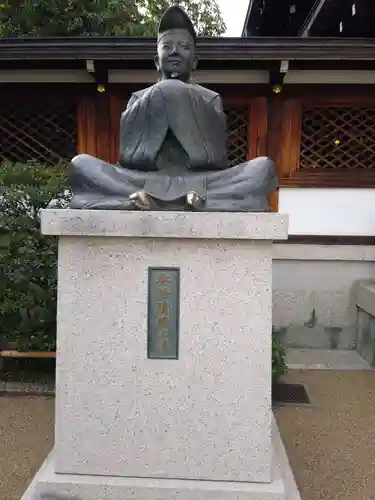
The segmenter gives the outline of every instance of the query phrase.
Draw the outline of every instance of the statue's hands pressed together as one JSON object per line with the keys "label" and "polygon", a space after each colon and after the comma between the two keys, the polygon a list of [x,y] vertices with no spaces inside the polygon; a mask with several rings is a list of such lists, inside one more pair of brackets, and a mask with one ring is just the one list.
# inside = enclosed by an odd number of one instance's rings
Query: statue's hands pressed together
{"label": "statue's hands pressed together", "polygon": [[163,79],[156,83],[156,86],[163,89],[168,90],[168,89],[175,90],[177,89],[179,92],[185,88],[187,89],[189,88],[189,84],[182,81],[176,78],[177,79],[171,78],[167,78],[169,79]]}
{"label": "statue's hands pressed together", "polygon": [[190,92],[190,85],[178,79],[168,78],[170,79],[163,79],[156,83],[155,87],[160,90],[163,94],[163,96],[168,98],[168,96],[176,95],[180,95],[185,92]]}

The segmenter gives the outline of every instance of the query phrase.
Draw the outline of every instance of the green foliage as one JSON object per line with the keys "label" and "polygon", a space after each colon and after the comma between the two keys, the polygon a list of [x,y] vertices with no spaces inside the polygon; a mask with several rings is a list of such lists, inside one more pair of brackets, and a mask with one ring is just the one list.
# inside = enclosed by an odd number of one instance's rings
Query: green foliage
{"label": "green foliage", "polygon": [[[182,0],[180,4],[190,16],[199,36],[214,37],[222,35],[226,31],[226,26],[222,17],[219,6],[215,0]],[[144,25],[148,27],[144,34],[154,35],[157,31],[157,25],[162,14],[170,4],[171,2],[167,0],[143,0],[143,7],[142,11],[145,13],[143,19]]]}
{"label": "green foliage", "polygon": [[[171,3],[167,0],[37,0],[4,0],[0,5],[0,36],[11,37],[36,36],[112,36],[116,35],[131,36],[155,36],[158,22],[162,13]],[[219,8],[215,0],[184,0],[180,3],[188,12],[194,23],[200,36],[218,36],[224,32],[226,28]]]}
{"label": "green foliage", "polygon": [[284,347],[278,337],[277,331],[273,328],[272,335],[272,380],[273,384],[277,383],[280,378],[287,372],[287,367],[285,361],[286,356],[286,352]]}
{"label": "green foliage", "polygon": [[66,178],[66,168],[49,168],[41,165],[1,164],[0,169],[0,349],[4,347],[21,350],[55,350],[56,320],[57,271],[57,238],[43,236],[40,231],[40,211],[56,198],[55,206],[63,206],[69,195]]}

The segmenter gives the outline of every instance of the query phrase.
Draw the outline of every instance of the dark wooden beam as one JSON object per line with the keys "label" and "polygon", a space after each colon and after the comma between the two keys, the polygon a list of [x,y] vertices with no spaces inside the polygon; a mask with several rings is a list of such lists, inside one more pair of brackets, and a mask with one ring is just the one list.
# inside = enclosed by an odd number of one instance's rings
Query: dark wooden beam
{"label": "dark wooden beam", "polygon": [[346,236],[313,235],[289,235],[288,240],[283,240],[277,241],[277,244],[291,245],[296,244],[326,245],[353,245],[370,246],[374,246],[375,242],[375,236],[354,236],[350,235]]}
{"label": "dark wooden beam", "polygon": [[316,0],[305,21],[302,27],[298,36],[304,38],[309,36],[309,32],[312,27],[316,21],[320,13],[325,5],[327,1],[328,0]]}
{"label": "dark wooden beam", "polygon": [[[204,61],[245,61],[253,63],[255,61],[280,61],[284,60],[295,61],[331,60],[375,61],[375,39],[354,39],[332,38],[319,39],[308,38],[264,37],[252,38],[199,38],[197,42],[198,57]],[[81,60],[84,69],[84,62],[88,59],[96,61],[131,61],[139,63],[141,61],[152,61],[156,50],[156,39],[144,37],[122,37],[44,38],[28,38],[16,39],[0,37],[0,61],[28,61],[33,60],[46,61]]]}
{"label": "dark wooden beam", "polygon": [[246,37],[251,36],[250,19],[254,16],[254,12],[255,8],[258,8],[258,4],[257,0],[250,0],[249,3],[248,9],[246,15],[241,37]]}

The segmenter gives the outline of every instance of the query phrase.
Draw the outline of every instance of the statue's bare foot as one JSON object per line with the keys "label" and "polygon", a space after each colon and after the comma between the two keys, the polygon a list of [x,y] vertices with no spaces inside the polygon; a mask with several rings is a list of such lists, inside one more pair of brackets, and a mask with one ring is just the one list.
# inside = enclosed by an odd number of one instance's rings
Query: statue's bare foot
{"label": "statue's bare foot", "polygon": [[153,199],[153,198],[143,191],[139,191],[134,193],[129,196],[129,200],[131,201],[134,206],[134,208],[142,210],[158,210],[159,208],[157,204]]}
{"label": "statue's bare foot", "polygon": [[192,210],[199,210],[199,209],[203,204],[203,198],[202,198],[194,192],[189,192],[186,197],[186,201],[188,205],[188,207]]}

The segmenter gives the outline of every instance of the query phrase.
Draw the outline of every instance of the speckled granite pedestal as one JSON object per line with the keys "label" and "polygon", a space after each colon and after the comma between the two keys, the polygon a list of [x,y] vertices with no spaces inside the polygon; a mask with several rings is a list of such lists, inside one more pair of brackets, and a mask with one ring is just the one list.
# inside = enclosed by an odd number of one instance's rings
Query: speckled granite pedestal
{"label": "speckled granite pedestal", "polygon": [[[74,500],[176,500],[243,500],[281,500],[298,498],[286,494],[284,475],[287,463],[276,428],[271,440],[271,324],[272,240],[287,238],[287,217],[278,214],[138,212],[47,210],[42,213],[42,233],[59,236],[58,354],[57,358],[55,447],[25,494],[23,500],[62,498]],[[180,315],[179,360],[147,359],[148,267],[180,268]]]}

